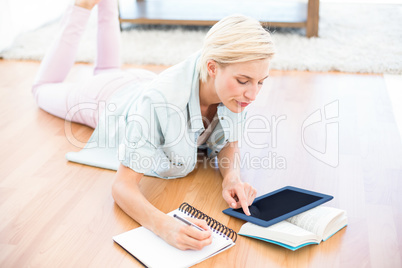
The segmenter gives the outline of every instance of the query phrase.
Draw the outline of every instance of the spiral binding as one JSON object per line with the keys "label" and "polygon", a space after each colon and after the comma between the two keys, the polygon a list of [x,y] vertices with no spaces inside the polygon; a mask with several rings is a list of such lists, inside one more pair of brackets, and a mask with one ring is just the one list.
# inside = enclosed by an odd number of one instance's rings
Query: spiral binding
{"label": "spiral binding", "polygon": [[189,215],[198,219],[201,219],[206,220],[207,224],[214,230],[221,235],[224,235],[227,239],[231,238],[233,242],[236,242],[237,238],[237,233],[233,230],[224,225],[192,206],[185,202],[180,205],[179,210]]}

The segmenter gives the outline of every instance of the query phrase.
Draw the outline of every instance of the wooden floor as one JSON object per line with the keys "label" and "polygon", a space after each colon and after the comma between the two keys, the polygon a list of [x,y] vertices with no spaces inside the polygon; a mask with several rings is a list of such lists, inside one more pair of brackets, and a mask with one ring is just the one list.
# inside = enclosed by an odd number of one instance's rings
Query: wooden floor
{"label": "wooden floor", "polygon": [[[348,212],[349,225],[325,242],[293,252],[275,245],[239,236],[235,247],[201,263],[196,267],[402,267],[402,145],[384,78],[380,75],[365,75],[333,73],[287,72],[273,70],[257,101],[248,113],[250,128],[260,128],[260,132],[248,133],[242,141],[241,151],[244,159],[242,170],[243,178],[257,188],[259,196],[286,185],[291,185],[330,194],[335,198],[327,205],[344,209]],[[112,236],[139,226],[114,204],[111,194],[111,185],[114,172],[67,162],[63,156],[66,152],[78,150],[65,137],[63,121],[37,108],[30,92],[30,87],[38,67],[38,62],[0,61],[0,137],[2,141],[0,160],[0,267],[140,267],[139,263],[111,240]],[[173,210],[186,201],[237,231],[244,222],[221,213],[227,206],[221,196],[221,177],[213,163],[204,162],[200,159],[199,167],[187,177],[170,181],[147,177],[140,183],[144,194],[155,206],[165,212]],[[89,127],[74,124],[74,136],[84,142],[93,132]],[[89,66],[77,65],[68,79],[77,79],[89,73]],[[322,122],[309,125],[308,120],[316,110],[321,110]],[[148,66],[151,70],[160,71],[165,67]],[[261,132],[264,125],[272,128]],[[268,145],[260,150],[254,147]]]}

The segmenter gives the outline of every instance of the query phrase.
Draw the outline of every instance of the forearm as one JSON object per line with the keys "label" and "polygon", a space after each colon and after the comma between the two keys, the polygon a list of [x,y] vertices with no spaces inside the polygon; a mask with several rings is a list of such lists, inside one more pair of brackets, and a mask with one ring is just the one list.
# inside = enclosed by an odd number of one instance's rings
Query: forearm
{"label": "forearm", "polygon": [[122,210],[132,218],[145,227],[158,235],[158,230],[162,229],[161,223],[162,224],[167,216],[152,205],[145,197],[139,189],[139,183],[144,174],[137,173],[126,167],[121,165],[116,175],[112,190],[112,194],[115,201]]}
{"label": "forearm", "polygon": [[228,180],[240,180],[240,157],[239,150],[237,146],[237,142],[233,142],[231,143],[230,143],[219,152],[218,157],[218,163],[220,172],[223,178],[223,182],[227,181]]}
{"label": "forearm", "polygon": [[122,165],[120,165],[113,184],[112,192],[114,200],[120,207],[124,211],[131,217],[143,226],[162,238],[171,245],[183,250],[190,249],[197,250],[201,249],[205,246],[211,244],[212,240],[211,232],[205,220],[201,220],[191,219],[191,221],[207,231],[201,231],[186,225],[163,213],[153,206],[143,195],[139,188],[139,183],[143,175],[132,170]]}
{"label": "forearm", "polygon": [[256,191],[250,184],[242,182],[240,176],[240,156],[238,147],[237,142],[233,142],[228,144],[222,149],[218,155],[218,159],[219,167],[221,174],[223,178],[222,187],[222,193],[223,197],[230,207],[234,208],[238,208],[242,207],[245,214],[250,215],[249,211],[248,206],[251,205],[256,195]]}

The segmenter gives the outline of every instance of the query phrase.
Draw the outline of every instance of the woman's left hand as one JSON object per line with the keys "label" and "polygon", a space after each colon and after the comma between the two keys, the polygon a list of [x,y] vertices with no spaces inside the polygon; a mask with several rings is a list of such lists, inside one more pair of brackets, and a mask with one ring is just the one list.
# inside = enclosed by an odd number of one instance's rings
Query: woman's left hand
{"label": "woman's left hand", "polygon": [[222,188],[223,188],[222,193],[223,197],[230,207],[236,209],[241,207],[246,215],[250,216],[251,215],[248,207],[252,204],[256,196],[257,191],[250,184],[242,182],[239,177],[229,177],[223,179]]}

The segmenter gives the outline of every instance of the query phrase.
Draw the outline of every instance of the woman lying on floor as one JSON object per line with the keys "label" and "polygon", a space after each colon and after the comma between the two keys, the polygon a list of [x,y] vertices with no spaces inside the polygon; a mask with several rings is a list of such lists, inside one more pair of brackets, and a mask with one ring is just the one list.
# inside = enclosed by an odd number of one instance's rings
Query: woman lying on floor
{"label": "woman lying on floor", "polygon": [[[250,215],[248,208],[255,198],[256,190],[248,184],[242,182],[238,164],[238,144],[246,114],[245,107],[255,100],[269,72],[269,62],[275,52],[270,35],[256,20],[239,15],[226,17],[213,26],[208,33],[201,51],[158,75],[142,69],[120,70],[120,35],[116,0],[78,0],[67,11],[62,22],[62,28],[43,60],[32,89],[35,98],[40,108],[59,117],[95,128],[91,141],[98,139],[102,135],[109,135],[109,141],[118,137],[118,155],[120,163],[113,185],[112,193],[115,201],[128,215],[175,247],[182,249],[200,249],[211,243],[211,233],[186,226],[158,210],[144,197],[139,188],[139,181],[146,175],[169,179],[183,177],[194,170],[197,160],[197,148],[207,148],[209,158],[217,156],[222,177],[222,196],[231,208],[243,208],[245,214]],[[97,55],[93,75],[84,83],[63,83],[74,62],[78,46],[94,5],[98,5]],[[116,133],[110,133],[107,121],[111,114],[119,119]],[[209,231],[205,221],[190,219],[197,225]],[[95,105],[93,109],[87,109],[88,105]],[[108,113],[103,119],[98,115]]]}

